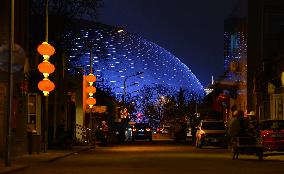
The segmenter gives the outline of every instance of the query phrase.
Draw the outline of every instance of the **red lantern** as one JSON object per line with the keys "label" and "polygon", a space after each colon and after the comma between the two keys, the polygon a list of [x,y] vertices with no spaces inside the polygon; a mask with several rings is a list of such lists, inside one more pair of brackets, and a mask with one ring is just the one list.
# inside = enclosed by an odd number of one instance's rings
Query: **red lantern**
{"label": "red lantern", "polygon": [[54,47],[46,42],[43,42],[42,44],[38,46],[37,51],[40,53],[38,54],[45,55],[46,55],[50,57],[50,56],[54,54],[55,50]]}
{"label": "red lantern", "polygon": [[90,83],[92,83],[96,81],[96,76],[90,73],[87,77],[86,75],[86,81]]}
{"label": "red lantern", "polygon": [[41,73],[45,73],[49,74],[53,73],[55,69],[54,65],[47,61],[43,62],[38,65],[38,68]]}
{"label": "red lantern", "polygon": [[96,104],[96,99],[92,97],[89,97],[86,101],[86,103],[90,106],[88,107],[92,108],[92,106]]}
{"label": "red lantern", "polygon": [[44,96],[48,96],[49,92],[54,90],[55,86],[53,82],[48,79],[44,79],[38,83],[38,87],[42,92],[43,90]]}
{"label": "red lantern", "polygon": [[94,94],[92,93],[96,93],[96,88],[92,86],[88,86],[86,89],[86,92],[90,94],[90,93]]}

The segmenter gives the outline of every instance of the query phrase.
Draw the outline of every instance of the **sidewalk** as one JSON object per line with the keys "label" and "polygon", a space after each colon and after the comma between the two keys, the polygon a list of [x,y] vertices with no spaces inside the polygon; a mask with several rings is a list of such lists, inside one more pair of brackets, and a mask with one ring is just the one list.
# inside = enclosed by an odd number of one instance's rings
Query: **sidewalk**
{"label": "sidewalk", "polygon": [[68,156],[79,152],[88,150],[94,147],[92,146],[75,146],[71,148],[73,149],[65,150],[48,150],[46,153],[42,152],[38,154],[34,153],[31,155],[27,154],[13,158],[12,158],[10,167],[5,167],[4,161],[2,159],[0,162],[0,174],[3,174],[12,173],[16,171],[21,170],[35,164],[45,162],[51,162],[61,158],[67,157]]}
{"label": "sidewalk", "polygon": [[284,163],[284,152],[264,152],[264,157],[265,155],[264,160],[266,159],[268,160],[272,160],[283,161]]}

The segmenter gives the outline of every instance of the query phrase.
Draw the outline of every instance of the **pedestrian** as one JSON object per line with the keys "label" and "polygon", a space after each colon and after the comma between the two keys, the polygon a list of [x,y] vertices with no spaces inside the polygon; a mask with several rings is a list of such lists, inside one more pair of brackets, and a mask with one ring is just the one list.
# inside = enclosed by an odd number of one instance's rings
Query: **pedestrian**
{"label": "pedestrian", "polygon": [[32,143],[33,139],[33,134],[36,134],[37,133],[35,127],[35,125],[32,119],[32,122],[27,124],[26,128],[28,143],[28,153],[31,154],[32,154],[33,150],[33,141]]}
{"label": "pedestrian", "polygon": [[102,121],[102,123],[101,129],[103,136],[103,138],[102,142],[103,140],[102,144],[105,146],[109,145],[108,144],[108,139],[109,129],[107,124],[106,121]]}
{"label": "pedestrian", "polygon": [[256,118],[254,111],[250,111],[247,115],[249,120],[248,131],[248,136],[253,137],[258,137],[260,133],[259,134],[258,126],[259,128],[258,121]]}
{"label": "pedestrian", "polygon": [[240,110],[238,111],[238,115],[237,119],[238,118],[240,123],[239,136],[242,137],[247,137],[248,135],[249,120],[248,119],[244,117],[244,111]]}
{"label": "pedestrian", "polygon": [[229,122],[228,127],[228,134],[230,137],[231,138],[237,137],[239,135],[240,127],[240,122],[238,118],[239,114],[238,116],[238,111],[234,111],[232,115],[232,117]]}

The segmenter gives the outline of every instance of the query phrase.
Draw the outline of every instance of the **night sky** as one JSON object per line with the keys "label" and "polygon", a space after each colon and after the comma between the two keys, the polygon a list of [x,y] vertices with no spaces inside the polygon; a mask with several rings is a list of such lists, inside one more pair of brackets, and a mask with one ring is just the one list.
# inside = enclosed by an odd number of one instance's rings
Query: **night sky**
{"label": "night sky", "polygon": [[179,0],[175,1],[171,0],[104,0],[104,7],[100,10],[99,21],[106,24],[124,27],[127,31],[138,34],[146,39],[155,43],[169,51],[177,57],[188,66],[200,81],[203,86],[206,87],[211,83],[211,76],[216,77],[223,74],[223,63],[224,59],[223,54],[223,43],[224,21],[232,12],[238,0],[218,0],[214,1],[210,0]]}

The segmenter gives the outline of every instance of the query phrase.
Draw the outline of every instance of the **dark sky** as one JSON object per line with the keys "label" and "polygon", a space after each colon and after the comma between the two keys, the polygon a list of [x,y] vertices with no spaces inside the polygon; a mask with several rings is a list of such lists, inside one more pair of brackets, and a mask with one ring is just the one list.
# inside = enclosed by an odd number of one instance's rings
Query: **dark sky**
{"label": "dark sky", "polygon": [[223,22],[232,12],[238,0],[151,0],[104,0],[105,5],[100,11],[99,21],[106,24],[124,27],[127,31],[138,34],[146,39],[155,43],[169,51],[177,57],[188,66],[200,81],[205,88],[211,81],[211,76],[216,77],[223,74]]}

